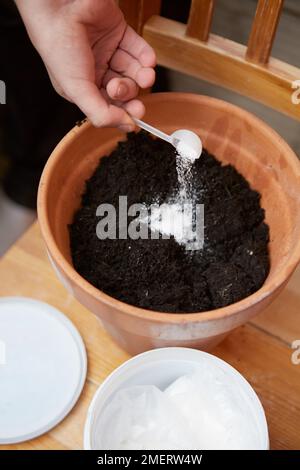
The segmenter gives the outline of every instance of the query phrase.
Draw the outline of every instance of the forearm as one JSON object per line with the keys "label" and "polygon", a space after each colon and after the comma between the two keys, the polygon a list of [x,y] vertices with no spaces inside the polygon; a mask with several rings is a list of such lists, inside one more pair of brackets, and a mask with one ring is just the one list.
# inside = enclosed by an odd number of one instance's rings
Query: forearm
{"label": "forearm", "polygon": [[[98,25],[106,27],[106,23],[110,23],[111,30],[120,23],[124,22],[123,14],[117,6],[116,0],[14,0],[23,20],[31,40],[41,54],[43,50],[43,46],[49,46],[55,37],[57,27],[59,36],[65,28],[65,23],[77,24],[90,27],[96,20]],[[107,12],[113,12],[112,16],[108,17]]]}
{"label": "forearm", "polygon": [[39,1],[33,0],[14,0],[21,14],[27,17],[35,13],[37,14],[46,12],[49,13],[53,13],[62,7],[74,2],[74,0],[43,0]]}
{"label": "forearm", "polygon": [[54,31],[56,21],[59,17],[63,18],[70,3],[73,3],[73,0],[44,0],[40,1],[32,0],[14,0],[25,25],[31,40],[37,49],[40,50],[43,43],[43,36],[42,32],[46,34],[49,29],[49,25],[52,25]]}

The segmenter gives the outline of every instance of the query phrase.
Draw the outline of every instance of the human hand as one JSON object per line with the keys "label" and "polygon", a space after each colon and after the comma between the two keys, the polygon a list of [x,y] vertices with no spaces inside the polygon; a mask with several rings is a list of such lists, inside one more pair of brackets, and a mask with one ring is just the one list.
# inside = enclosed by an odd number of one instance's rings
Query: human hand
{"label": "human hand", "polygon": [[40,54],[45,64],[54,87],[59,94],[77,105],[95,126],[117,126],[126,131],[133,130],[134,124],[129,114],[140,119],[144,113],[144,105],[136,98],[139,88],[151,87],[155,79],[154,67],[156,60],[154,51],[125,21],[122,13],[114,0],[45,0],[37,2],[36,0],[15,0],[32,42]]}

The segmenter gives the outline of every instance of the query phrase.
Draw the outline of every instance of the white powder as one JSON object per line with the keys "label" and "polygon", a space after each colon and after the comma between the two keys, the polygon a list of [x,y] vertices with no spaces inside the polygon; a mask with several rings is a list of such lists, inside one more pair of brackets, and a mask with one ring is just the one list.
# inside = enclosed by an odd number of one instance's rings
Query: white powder
{"label": "white powder", "polygon": [[197,204],[195,208],[192,203],[187,200],[182,202],[179,198],[180,203],[171,201],[160,205],[154,204],[147,208],[150,215],[140,217],[139,222],[140,225],[146,224],[150,229],[152,239],[169,239],[172,235],[178,243],[184,246],[186,250],[198,250],[203,247],[204,239],[204,216],[203,207]]}
{"label": "white powder", "polygon": [[178,243],[186,246],[192,240],[194,240],[196,235],[193,231],[193,215],[191,177],[191,171],[194,160],[188,157],[186,152],[190,151],[190,147],[180,143],[177,148],[176,161],[176,167],[178,179],[178,191],[173,198],[160,206],[151,210],[150,221],[150,227],[153,232],[160,232],[164,238],[170,238],[172,235]]}
{"label": "white powder", "polygon": [[[149,224],[152,233],[160,233],[164,239],[173,236],[178,243],[186,247],[190,247],[193,242],[193,249],[199,249],[202,247],[203,237],[201,233],[200,237],[195,224],[196,216],[196,212],[193,217],[193,209],[195,213],[195,207],[193,207],[193,198],[192,177],[191,172],[194,161],[199,157],[199,152],[185,142],[180,140],[176,148],[176,166],[178,181],[178,191],[167,201],[163,205],[153,204],[147,209],[150,211],[150,217],[145,217],[140,219],[141,224]],[[151,238],[159,238],[154,236]]]}
{"label": "white powder", "polygon": [[188,161],[193,162],[198,158],[199,158],[201,153],[200,148],[195,148],[184,141],[180,140],[176,148],[176,149],[178,153],[182,158],[183,159]]}
{"label": "white powder", "polygon": [[162,234],[162,238],[170,238],[171,234],[176,239],[178,243],[183,244],[187,243],[189,239],[191,239],[193,235],[193,221],[192,206],[187,204],[175,203],[169,202],[171,203],[166,203],[159,206],[152,206],[150,218],[150,228],[152,232],[159,232]]}
{"label": "white powder", "polygon": [[259,449],[261,444],[257,422],[250,403],[234,380],[230,383],[224,371],[212,370],[208,367],[204,367],[201,373],[197,372],[179,378],[164,391],[152,385],[130,387],[117,392],[111,402],[106,408],[98,425],[98,429],[104,430],[98,437],[98,444],[100,449],[120,449],[144,450],[175,449],[179,450],[190,449]]}
{"label": "white powder", "polygon": [[202,144],[201,140],[198,135],[193,132],[185,129],[181,129],[176,131],[172,134],[173,138],[177,139],[176,150],[184,159],[194,161],[201,156],[202,150]]}
{"label": "white powder", "polygon": [[192,167],[194,162],[183,154],[181,154],[178,152],[176,156],[176,167],[178,179],[179,192],[176,196],[177,201],[183,203],[188,201],[192,198],[191,177],[191,173]]}

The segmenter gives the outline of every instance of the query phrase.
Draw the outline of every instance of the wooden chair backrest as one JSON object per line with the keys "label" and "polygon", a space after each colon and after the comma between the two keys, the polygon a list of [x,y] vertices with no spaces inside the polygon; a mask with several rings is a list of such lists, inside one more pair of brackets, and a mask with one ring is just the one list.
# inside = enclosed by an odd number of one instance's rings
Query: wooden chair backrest
{"label": "wooden chair backrest", "polygon": [[283,6],[284,0],[258,0],[256,12],[247,46],[210,33],[210,28],[215,4],[215,0],[192,0],[187,24],[180,23],[160,16],[161,0],[119,0],[119,4],[129,24],[145,38],[156,51],[158,64],[205,80],[232,90],[262,103],[293,118],[300,120],[300,104],[292,98],[300,87],[300,69],[271,57],[272,46]]}

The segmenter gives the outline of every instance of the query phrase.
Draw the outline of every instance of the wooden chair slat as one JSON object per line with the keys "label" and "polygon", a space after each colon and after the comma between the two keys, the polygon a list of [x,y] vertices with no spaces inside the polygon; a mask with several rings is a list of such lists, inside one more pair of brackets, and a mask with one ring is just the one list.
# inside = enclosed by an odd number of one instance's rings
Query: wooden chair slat
{"label": "wooden chair slat", "polygon": [[270,57],[272,47],[284,0],[259,0],[252,29],[247,48],[243,45],[222,37],[210,33],[215,0],[193,0],[187,25],[158,16],[160,11],[161,0],[119,0],[119,4],[125,14],[128,23],[146,39],[156,52],[159,64],[234,91],[268,106],[293,118],[300,120],[300,107],[292,100],[300,75],[300,68],[288,64]]}
{"label": "wooden chair slat", "polygon": [[192,2],[188,22],[186,32],[187,36],[191,37],[196,38],[202,41],[207,41],[209,34],[214,10],[215,0],[192,0]]}
{"label": "wooden chair slat", "polygon": [[144,37],[156,51],[158,63],[164,66],[227,88],[260,102],[293,118],[300,120],[300,106],[292,103],[292,85],[300,76],[300,69],[273,58],[269,62],[268,66],[260,65],[246,60],[246,47],[230,40],[211,34],[208,41],[204,42],[186,36],[185,32],[186,28],[184,24],[158,16],[154,16],[145,24],[143,32]]}
{"label": "wooden chair slat", "polygon": [[254,20],[248,43],[247,53],[246,55],[247,59],[261,64],[265,64],[268,62],[271,52],[284,1],[285,0],[259,0],[258,2]]}
{"label": "wooden chair slat", "polygon": [[152,15],[156,14],[156,15],[160,14],[161,0],[119,0],[119,6],[123,12],[125,16],[127,23],[140,34],[142,33],[143,25]]}

